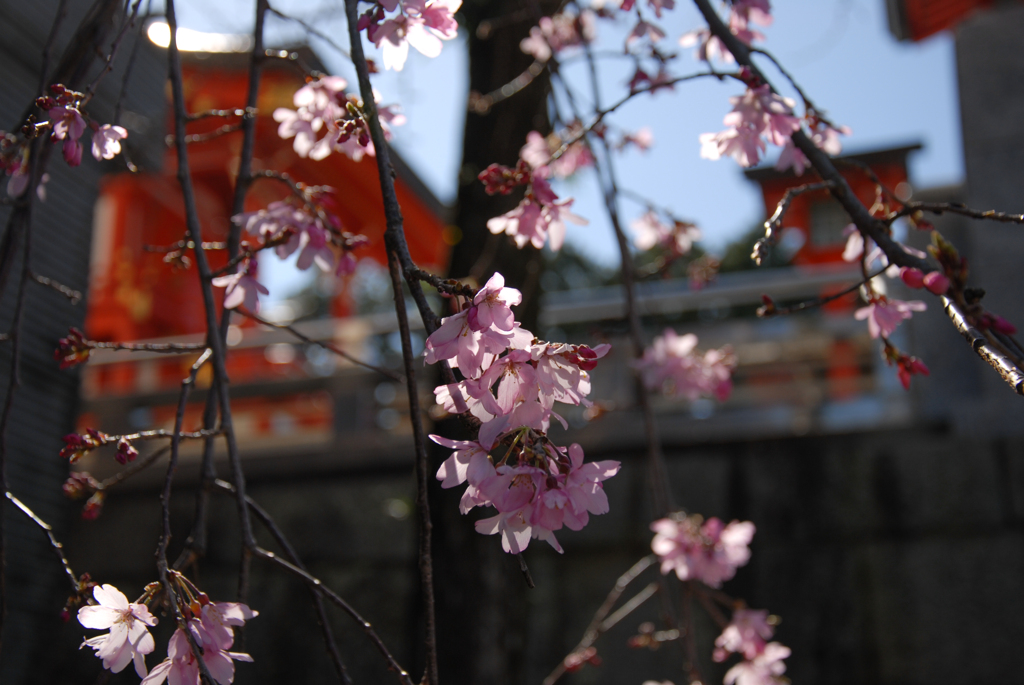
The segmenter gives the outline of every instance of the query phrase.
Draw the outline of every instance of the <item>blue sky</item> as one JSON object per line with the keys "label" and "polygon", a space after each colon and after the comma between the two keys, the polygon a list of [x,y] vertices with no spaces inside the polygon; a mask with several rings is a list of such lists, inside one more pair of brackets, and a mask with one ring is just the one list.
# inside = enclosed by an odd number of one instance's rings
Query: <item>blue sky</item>
{"label": "blue sky", "polygon": [[[942,33],[919,44],[899,44],[888,31],[883,0],[776,0],[773,4],[775,23],[765,30],[765,46],[789,69],[812,99],[836,122],[851,127],[854,135],[845,140],[845,150],[854,152],[920,141],[925,149],[910,156],[911,181],[916,188],[957,182],[963,178],[953,36]],[[628,152],[617,163],[621,185],[640,192],[700,226],[712,251],[764,218],[760,195],[732,160],[700,160],[698,135],[723,129],[722,118],[730,109],[728,97],[740,93],[739,84],[697,80],[672,92],[640,97],[615,114],[611,123],[627,131],[650,125],[656,144],[648,153]],[[465,111],[467,82],[465,48],[461,38],[447,43],[440,57],[431,61],[412,50],[404,71],[374,77],[385,102],[400,102],[410,122],[396,131],[395,146],[442,200],[454,199]],[[581,174],[557,188],[563,195],[576,197],[575,211],[591,220],[587,227],[570,227],[569,240],[593,258],[611,264],[619,258],[592,175]],[[251,29],[251,2],[212,3],[186,0],[179,5],[179,24],[192,29],[221,32],[241,32]],[[346,47],[346,32],[339,2],[319,5],[295,0],[277,0],[275,8],[302,17]],[[681,34],[700,25],[699,15],[685,0],[659,22],[668,35],[660,47],[682,52],[674,73],[686,74],[701,67],[676,41]],[[602,88],[606,102],[622,93],[633,68],[623,59],[608,59],[602,65]],[[623,37],[632,25],[599,22],[599,51],[621,50]],[[332,48],[315,37],[309,39],[332,71],[352,79],[351,65]],[[302,28],[274,17],[268,26],[271,43],[303,40]],[[642,213],[641,206],[625,199],[620,207],[627,221]],[[566,67],[568,78],[582,77],[582,65]]]}

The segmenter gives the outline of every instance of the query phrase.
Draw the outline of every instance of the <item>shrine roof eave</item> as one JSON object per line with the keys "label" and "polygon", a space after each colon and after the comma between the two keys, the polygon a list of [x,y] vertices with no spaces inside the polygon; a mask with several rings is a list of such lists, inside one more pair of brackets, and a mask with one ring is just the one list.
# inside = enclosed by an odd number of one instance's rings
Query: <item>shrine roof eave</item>
{"label": "shrine roof eave", "polygon": [[[871,167],[880,165],[895,164],[905,165],[907,155],[911,152],[922,149],[923,145],[917,141],[902,146],[871,150],[838,156],[832,159],[841,162],[845,160],[861,163]],[[781,171],[775,169],[773,165],[768,164],[743,171],[746,178],[761,184],[770,181],[784,179],[794,179],[798,177],[791,170]]]}

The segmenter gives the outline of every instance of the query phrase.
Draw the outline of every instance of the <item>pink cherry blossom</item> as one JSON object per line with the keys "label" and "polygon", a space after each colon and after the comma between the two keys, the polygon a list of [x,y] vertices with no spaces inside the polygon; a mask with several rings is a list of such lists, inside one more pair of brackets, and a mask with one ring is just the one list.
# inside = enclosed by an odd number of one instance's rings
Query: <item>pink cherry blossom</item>
{"label": "pink cherry blossom", "polygon": [[476,294],[467,316],[470,327],[476,331],[481,331],[492,327],[500,331],[513,331],[515,322],[514,317],[510,307],[521,303],[523,297],[518,289],[504,287],[505,282],[503,276],[496,272]]}
{"label": "pink cherry blossom", "polygon": [[643,127],[634,132],[625,134],[617,146],[620,150],[632,145],[636,146],[640,150],[645,152],[651,148],[654,143],[654,138],[653,133],[650,127]]}
{"label": "pink cherry blossom", "polygon": [[752,659],[743,661],[732,667],[726,674],[724,678],[725,685],[779,685],[779,678],[787,669],[782,660],[790,656],[792,650],[779,643],[773,642],[766,645],[763,652],[759,654]]}
{"label": "pink cherry blossom", "polygon": [[582,129],[578,123],[574,122],[559,135],[541,136],[537,131],[531,131],[527,136],[527,142],[520,152],[520,157],[544,177],[550,174],[557,178],[566,178],[574,174],[577,170],[593,165],[594,159],[589,149],[582,140],[578,140],[567,147],[565,151],[555,160],[551,162],[551,156],[561,148],[564,139],[575,138]]}
{"label": "pink cherry blossom", "polygon": [[764,610],[736,609],[733,614],[732,620],[715,641],[716,648],[714,656],[714,661],[724,661],[728,653],[738,653],[743,655],[745,659],[753,659],[764,650],[768,640],[774,635],[774,629],[768,620],[768,611]]}
{"label": "pink cherry blossom", "polygon": [[574,442],[567,450],[570,461],[567,471],[557,467],[547,474],[535,473],[535,484],[538,494],[533,501],[529,519],[532,537],[545,540],[559,553],[563,551],[553,533],[565,526],[572,530],[580,530],[589,522],[589,514],[599,515],[609,512],[609,504],[600,482],[618,474],[620,462],[610,460],[606,461],[585,463],[582,448]]}
{"label": "pink cherry blossom", "polygon": [[[167,680],[170,685],[201,685],[200,670],[184,630],[180,628],[173,633],[168,645],[168,658],[153,668],[150,674],[142,681],[141,685],[159,685]],[[188,628],[202,649],[202,660],[216,682],[222,685],[231,685],[234,677],[234,661],[253,662],[249,654],[225,651],[218,644],[200,621],[193,619],[188,622]]]}
{"label": "pink cherry blossom", "polygon": [[475,332],[470,325],[467,310],[443,319],[440,327],[428,337],[425,343],[425,363],[436,363],[442,360],[454,360],[464,375],[470,378],[477,378],[483,370],[486,355],[498,355],[507,348],[513,336],[511,331],[499,331],[493,327]]}
{"label": "pink cherry blossom", "polygon": [[86,123],[80,112],[75,107],[67,106],[52,107],[48,112],[52,124],[53,138],[57,140],[76,140],[81,137],[85,130]]}
{"label": "pink cherry blossom", "polygon": [[215,278],[211,281],[213,286],[226,288],[224,304],[225,309],[233,309],[243,305],[249,312],[258,313],[260,306],[258,298],[260,294],[265,295],[269,294],[268,289],[256,280],[256,259],[247,259],[244,264],[240,266],[236,273]]}
{"label": "pink cherry blossom", "polygon": [[[374,155],[374,150],[367,127],[360,112],[364,103],[355,95],[346,95],[347,82],[339,76],[323,76],[306,84],[293,95],[293,103],[297,109],[279,108],[273,112],[273,118],[280,123],[278,134],[282,139],[295,138],[293,145],[295,152],[301,156],[316,160],[324,159],[333,152],[341,152],[355,161],[360,161],[365,154]],[[391,139],[390,126],[405,124],[405,117],[397,112],[395,106],[380,106],[380,93],[374,90],[374,99],[378,106],[378,114],[386,138]]]}
{"label": "pink cherry blossom", "polygon": [[91,151],[95,159],[112,159],[121,152],[121,141],[127,137],[127,131],[123,127],[108,124],[104,124],[97,129],[94,133],[92,139]]}
{"label": "pink cherry blossom", "polygon": [[646,213],[629,225],[634,232],[634,245],[641,250],[647,250],[657,245],[669,250],[673,255],[680,256],[690,252],[694,243],[701,238],[700,229],[692,224],[675,220],[671,226],[661,220],[657,213],[649,209]]}
{"label": "pink cherry blossom", "polygon": [[662,574],[673,570],[681,580],[699,580],[712,587],[720,587],[722,582],[733,577],[738,567],[746,564],[750,557],[749,544],[755,531],[754,523],[733,521],[727,525],[713,517],[702,523],[698,517],[691,517],[681,519],[671,518],[660,519],[651,524],[651,529],[656,533],[652,543],[652,549],[660,558]]}
{"label": "pink cherry blossom", "polygon": [[524,53],[531,55],[540,62],[547,62],[556,53],[591,42],[596,38],[596,16],[592,10],[584,9],[579,15],[564,12],[560,12],[548,17],[541,18],[538,25],[531,28],[529,36],[521,41],[520,48]]}
{"label": "pink cherry blossom", "polygon": [[903,301],[879,296],[865,307],[858,309],[854,315],[857,320],[867,320],[871,337],[890,337],[901,322],[912,317],[912,312],[918,312],[927,310],[927,305],[921,301]]}
{"label": "pink cherry blossom", "polygon": [[682,396],[692,400],[706,394],[724,402],[732,390],[731,374],[736,362],[729,349],[713,349],[701,354],[696,348],[698,340],[695,334],[678,335],[671,329],[666,329],[662,336],[657,337],[635,364],[641,373],[644,384],[648,389],[661,391],[670,396]]}
{"label": "pink cherry blossom", "polygon": [[675,8],[675,0],[648,0],[648,5],[654,10],[655,14],[658,18],[661,18],[663,10],[670,10]]}
{"label": "pink cherry blossom", "polygon": [[134,662],[135,669],[140,677],[145,677],[147,672],[144,656],[154,651],[155,643],[146,626],[155,626],[157,621],[145,604],[129,603],[125,595],[112,585],[101,585],[93,588],[93,596],[98,605],[89,605],[79,609],[78,620],[85,628],[108,629],[110,633],[85,640],[82,646],[88,646],[94,649],[98,658],[103,659],[103,667],[116,674],[124,669],[129,662]]}
{"label": "pink cherry blossom", "polygon": [[490,463],[486,449],[478,441],[457,441],[448,439],[438,435],[430,435],[429,438],[439,445],[455,450],[451,456],[442,464],[436,475],[443,488],[451,488],[468,481],[473,485],[477,485],[486,478],[493,474],[493,468],[487,468]]}
{"label": "pink cherry blossom", "polygon": [[794,115],[793,109],[795,102],[771,92],[770,86],[766,84],[756,87],[749,87],[743,95],[730,98],[734,109],[724,117],[723,121],[728,128],[717,134],[710,133],[699,136],[702,144],[701,157],[714,160],[726,155],[734,157],[741,166],[750,166],[757,163],[766,148],[765,141],[781,147],[790,141],[791,134],[800,128],[800,119]]}
{"label": "pink cherry blossom", "polygon": [[663,39],[666,35],[662,29],[656,25],[643,20],[640,20],[626,37],[625,42],[627,50],[636,42],[645,38],[650,40],[651,43],[655,43]]}
{"label": "pink cherry blossom", "polygon": [[233,627],[242,626],[248,620],[258,616],[258,612],[251,610],[246,604],[231,602],[210,602],[202,606],[201,613],[201,623],[212,643],[222,650],[226,650],[232,646],[234,637]]}
{"label": "pink cherry blossom", "polygon": [[565,235],[565,221],[579,225],[588,225],[587,220],[572,213],[569,209],[573,203],[572,199],[550,202],[546,204],[538,202],[536,196],[532,197],[529,193],[516,208],[505,214],[491,219],[486,224],[491,233],[496,234],[504,232],[513,238],[518,247],[522,248],[528,243],[540,250],[548,241],[552,250],[558,251],[563,243]]}
{"label": "pink cherry blossom", "polygon": [[410,45],[429,58],[437,57],[442,49],[442,41],[453,39],[457,34],[457,23],[453,16],[461,5],[461,0],[404,0],[399,4],[393,2],[393,7],[400,10],[399,14],[367,29],[367,36],[377,47],[382,49],[382,61],[386,69],[401,71],[406,61]]}

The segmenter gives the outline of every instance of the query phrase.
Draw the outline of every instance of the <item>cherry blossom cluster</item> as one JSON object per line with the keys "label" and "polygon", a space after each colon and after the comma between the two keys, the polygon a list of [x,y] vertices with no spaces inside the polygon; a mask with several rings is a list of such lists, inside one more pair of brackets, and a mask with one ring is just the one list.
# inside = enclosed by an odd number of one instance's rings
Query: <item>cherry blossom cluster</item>
{"label": "cherry blossom cluster", "polygon": [[581,46],[594,41],[596,37],[596,21],[597,13],[589,9],[584,9],[577,13],[563,11],[541,19],[536,27],[531,28],[529,36],[521,41],[520,48],[524,53],[531,55],[540,62],[547,62],[555,54],[567,49]]}
{"label": "cherry blossom cluster", "polygon": [[137,602],[129,602],[126,596],[111,584],[93,587],[93,603],[78,610],[78,620],[87,629],[108,630],[108,633],[84,640],[83,645],[91,647],[102,661],[105,669],[117,674],[132,662],[144,685],[158,685],[166,680],[173,685],[200,685],[200,669],[189,641],[187,630],[198,647],[207,670],[220,685],[231,685],[234,677],[234,661],[253,661],[248,654],[229,651],[234,641],[233,627],[240,626],[258,614],[242,603],[214,602],[180,574],[171,571],[171,582],[176,587],[178,606],[185,623],[173,633],[168,645],[168,657],[149,672],[144,658],[155,650],[155,641],[147,628],[157,625],[157,618],[150,613],[148,605],[160,590],[160,583],[150,584]]}
{"label": "cherry blossom cluster", "polygon": [[[298,252],[296,267],[302,271],[315,265],[324,272],[342,276],[353,273],[356,266],[354,250],[367,244],[368,240],[363,236],[343,231],[340,219],[325,206],[332,201],[333,189],[325,186],[310,187],[300,186],[304,200],[300,205],[287,201],[272,202],[264,209],[238,214],[231,219],[249,234],[261,240],[258,248],[242,247],[251,252],[272,249],[278,258],[285,259]],[[257,280],[258,261],[251,254],[243,259],[235,273],[213,278],[213,286],[226,288],[224,306],[229,309],[241,306],[254,313],[260,310],[259,296],[269,294],[268,289]]]}
{"label": "cherry blossom cluster", "polygon": [[724,156],[732,156],[743,168],[757,164],[766,150],[766,142],[782,147],[791,142],[791,135],[801,127],[800,119],[794,112],[795,100],[778,96],[768,84],[755,85],[755,80],[749,79],[747,91],[742,95],[729,98],[734,108],[723,120],[728,128],[718,133],[705,133],[700,136],[702,158],[716,160]]}
{"label": "cherry blossom cluster", "polygon": [[498,515],[476,522],[476,530],[483,534],[501,534],[503,550],[512,554],[525,550],[531,538],[544,540],[561,553],[562,549],[553,533],[563,527],[578,531],[587,524],[590,514],[606,514],[609,505],[601,483],[619,472],[619,462],[609,461],[584,463],[583,449],[576,443],[566,448],[555,445],[547,435],[552,417],[566,426],[565,420],[554,411],[554,403],[589,406],[590,381],[588,373],[609,350],[609,345],[591,347],[539,341],[516,322],[510,307],[521,303],[520,291],[505,287],[503,277],[497,273],[478,291],[467,308],[447,318],[425,342],[425,362],[429,363],[446,361],[466,379],[435,388],[436,402],[450,413],[467,413],[480,422],[479,435],[474,441],[456,441],[438,436],[430,436],[437,443],[455,450],[436,473],[445,489],[468,482],[459,508],[464,515],[475,507],[494,506]]}
{"label": "cherry blossom cluster", "polygon": [[786,681],[780,677],[786,670],[783,660],[791,655],[791,650],[778,642],[768,642],[773,636],[777,617],[769,616],[767,610],[753,610],[743,608],[735,610],[731,621],[716,640],[713,658],[716,662],[724,662],[731,653],[741,655],[742,661],[734,665],[724,676],[725,685],[778,685]]}
{"label": "cherry blossom cluster", "polygon": [[496,164],[491,165],[477,176],[485,185],[485,190],[490,194],[509,194],[518,185],[526,185],[525,197],[516,208],[487,222],[488,229],[494,234],[507,233],[520,249],[529,244],[540,250],[548,241],[551,249],[558,251],[564,242],[566,221],[579,225],[586,225],[589,221],[572,213],[569,209],[573,203],[574,199],[559,200],[547,180],[548,166],[532,169],[529,164],[521,160],[515,169]]}
{"label": "cherry blossom cluster", "polygon": [[[410,45],[427,57],[437,57],[442,49],[442,42],[457,37],[458,25],[453,15],[461,6],[463,0],[380,0],[376,5],[361,16],[358,25],[360,31],[366,30],[368,39],[382,50],[382,59],[385,69],[402,70],[407,59]],[[388,18],[386,13],[396,12]]]}
{"label": "cherry blossom cluster", "polygon": [[[77,166],[81,163],[83,146],[80,140],[87,128],[92,130],[91,151],[96,160],[112,159],[121,152],[121,141],[127,137],[127,131],[121,126],[106,124],[101,125],[90,119],[80,111],[86,99],[84,94],[67,88],[61,84],[50,85],[50,94],[36,98],[35,105],[48,114],[48,121],[37,121],[34,115],[30,115],[19,135],[0,131],[0,166],[10,178],[7,187],[8,196],[20,197],[28,187],[29,181],[28,169],[29,141],[48,132],[53,143],[60,142],[63,156],[69,166]],[[41,184],[38,191],[41,199],[45,199],[45,192]],[[41,180],[44,184],[49,174],[44,174]]]}
{"label": "cherry blossom cluster", "polygon": [[718,588],[723,582],[732,578],[738,567],[746,565],[751,555],[749,545],[755,532],[755,525],[748,521],[743,522],[735,521],[725,524],[715,516],[704,521],[700,515],[677,515],[652,522],[651,529],[656,533],[650,546],[661,562],[661,570],[664,575],[673,570],[680,580],[698,580],[711,587]]}
{"label": "cherry blossom cluster", "polygon": [[691,400],[704,396],[710,396],[722,401],[728,398],[732,388],[731,374],[736,364],[735,357],[728,348],[714,349],[702,353],[697,349],[698,339],[694,334],[677,335],[673,329],[666,329],[662,335],[655,338],[651,346],[646,348],[643,356],[634,363],[641,373],[644,384],[649,390],[660,391],[670,397],[684,397]]}
{"label": "cherry blossom cluster", "polygon": [[[740,41],[749,46],[755,41],[764,41],[764,35],[752,28],[751,23],[764,27],[770,26],[773,20],[769,0],[733,0],[728,25],[730,30]],[[678,43],[684,47],[698,46],[695,54],[698,60],[707,62],[718,61],[725,63],[733,63],[735,59],[718,37],[712,36],[709,29],[705,28],[683,34]]]}
{"label": "cherry blossom cluster", "polygon": [[[295,137],[293,148],[298,155],[319,161],[334,152],[340,152],[358,162],[365,154],[374,155],[374,150],[363,110],[364,102],[356,95],[346,93],[347,81],[340,76],[322,76],[311,80],[294,94],[293,103],[296,109],[276,108],[272,117],[279,122],[278,135],[284,139]],[[405,117],[393,106],[379,106],[380,95],[375,92],[374,96],[380,121],[386,137],[390,139],[390,127],[405,124]]]}
{"label": "cherry blossom cluster", "polygon": [[695,242],[701,238],[700,229],[694,224],[673,219],[671,226],[663,221],[655,210],[649,210],[630,224],[633,234],[633,243],[637,249],[644,251],[657,247],[664,249],[673,257],[678,257],[688,254],[691,250]]}

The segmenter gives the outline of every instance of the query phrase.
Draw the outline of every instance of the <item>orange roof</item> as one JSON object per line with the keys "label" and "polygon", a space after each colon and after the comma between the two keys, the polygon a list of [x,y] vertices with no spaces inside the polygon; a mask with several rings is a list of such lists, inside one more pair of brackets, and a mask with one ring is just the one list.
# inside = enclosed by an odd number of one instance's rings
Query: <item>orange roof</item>
{"label": "orange roof", "polygon": [[[181,240],[185,231],[182,199],[176,178],[176,153],[168,148],[163,171],[113,175],[104,181],[95,211],[92,280],[86,327],[91,338],[120,341],[196,333],[205,330],[205,319],[195,271],[176,271],[163,261],[163,254],[146,251],[145,246],[168,246]],[[337,205],[333,208],[345,230],[365,235],[371,242],[356,255],[386,262],[383,240],[385,220],[374,158],[366,157],[358,164],[338,152],[321,161],[300,158],[292,149],[292,140],[281,140],[271,113],[278,107],[292,107],[292,95],[303,83],[302,75],[290,64],[270,61],[264,71],[258,101],[257,136],[252,168],[286,172],[300,182],[335,187]],[[225,240],[229,228],[232,197],[242,141],[239,131],[190,145],[189,158],[205,241]],[[447,264],[449,248],[443,240],[443,208],[397,157],[393,157],[398,174],[396,189],[405,219],[405,230],[413,259],[424,268],[437,271]],[[184,66],[185,103],[190,112],[241,107],[247,95],[247,60],[239,55],[192,58]],[[257,179],[246,200],[247,212],[288,197],[291,191],[277,180]],[[189,123],[189,134],[207,133],[237,119],[210,118]],[[344,291],[334,302],[334,315],[345,315],[351,308]],[[214,269],[226,263],[223,252],[209,253]]]}

